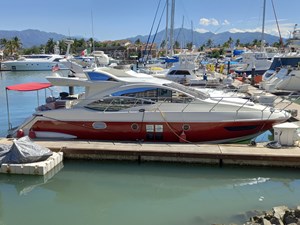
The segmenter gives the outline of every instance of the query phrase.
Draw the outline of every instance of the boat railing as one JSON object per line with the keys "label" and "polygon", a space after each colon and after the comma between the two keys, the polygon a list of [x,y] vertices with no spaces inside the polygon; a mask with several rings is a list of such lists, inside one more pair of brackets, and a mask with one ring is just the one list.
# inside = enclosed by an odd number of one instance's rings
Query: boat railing
{"label": "boat railing", "polygon": [[[145,111],[152,111],[157,112],[157,111],[161,112],[163,107],[167,108],[169,107],[164,104],[169,103],[171,104],[175,102],[179,103],[181,108],[180,111],[183,112],[187,111],[190,106],[195,107],[199,106],[199,110],[204,109],[201,106],[202,102],[197,101],[197,99],[187,98],[177,98],[181,100],[178,102],[176,98],[168,97],[162,97],[158,98],[152,97],[146,97],[142,98],[126,96],[108,96],[108,97],[92,101],[89,99],[90,104],[87,104],[85,107],[89,109],[105,112],[116,112],[120,110],[130,112],[143,110],[144,113],[145,109],[144,110],[143,106],[147,106],[154,105]],[[252,105],[250,99],[246,99],[241,102],[235,102],[231,101],[233,98],[240,99],[239,97],[229,97],[210,97],[214,101],[211,105],[209,109],[205,108],[210,112],[216,111],[221,102],[227,101],[237,104],[235,110],[236,118],[243,108],[244,108],[248,105]],[[263,117],[265,111],[268,110],[268,112],[274,112],[271,107],[266,105],[260,110]],[[247,106],[247,111],[250,112],[252,107],[248,108]],[[220,110],[224,110],[221,106]]]}
{"label": "boat railing", "polygon": [[100,99],[86,99],[82,101],[88,101],[89,103],[85,105],[85,104],[86,103],[82,102],[85,106],[85,108],[105,112],[110,112],[124,110],[128,109],[128,112],[131,112],[130,108],[132,108],[144,105],[155,104],[156,102],[150,99],[144,98],[139,98],[127,96],[110,96]]}
{"label": "boat railing", "polygon": [[289,95],[285,96],[277,97],[280,98],[280,101],[277,102],[275,106],[280,106],[280,104],[285,103],[286,103],[286,104],[282,106],[281,111],[285,110],[294,103],[298,103],[300,100],[300,95],[294,92],[291,92]]}

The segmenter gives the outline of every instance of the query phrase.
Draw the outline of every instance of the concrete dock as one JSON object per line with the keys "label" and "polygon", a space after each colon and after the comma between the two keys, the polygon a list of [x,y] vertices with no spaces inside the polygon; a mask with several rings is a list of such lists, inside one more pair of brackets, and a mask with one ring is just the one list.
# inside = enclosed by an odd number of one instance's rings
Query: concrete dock
{"label": "concrete dock", "polygon": [[[64,140],[55,141],[35,140],[35,143],[48,148],[55,152],[63,152],[64,158],[73,159],[123,160],[127,160],[140,162],[147,161],[173,162],[192,163],[197,163],[212,164],[221,166],[226,165],[240,165],[263,166],[298,167],[300,167],[300,149],[297,142],[293,147],[283,147],[279,149],[273,149],[265,146],[266,143],[259,143],[255,146],[249,146],[245,144],[203,144],[159,143],[139,143],[117,142],[91,141],[82,141],[74,140],[70,141]],[[3,138],[0,143],[9,144],[12,140]]]}

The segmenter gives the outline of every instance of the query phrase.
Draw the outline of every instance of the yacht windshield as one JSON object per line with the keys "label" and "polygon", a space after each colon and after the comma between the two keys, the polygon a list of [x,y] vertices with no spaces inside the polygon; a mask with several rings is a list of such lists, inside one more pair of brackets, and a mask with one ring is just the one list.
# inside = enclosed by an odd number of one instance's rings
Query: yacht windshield
{"label": "yacht windshield", "polygon": [[192,96],[200,99],[204,99],[209,98],[209,95],[198,90],[196,90],[193,88],[189,87],[173,82],[172,83],[168,83],[164,84],[165,86],[173,88],[186,93]]}

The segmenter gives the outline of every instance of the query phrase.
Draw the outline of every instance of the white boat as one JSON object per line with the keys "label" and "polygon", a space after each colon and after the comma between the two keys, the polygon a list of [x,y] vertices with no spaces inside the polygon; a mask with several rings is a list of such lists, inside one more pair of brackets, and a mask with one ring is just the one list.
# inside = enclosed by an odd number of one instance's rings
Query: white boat
{"label": "white boat", "polygon": [[235,69],[234,69],[236,73],[241,74],[245,73],[248,75],[250,75],[251,74],[253,69],[255,69],[255,74],[261,75],[269,69],[272,63],[272,61],[266,52],[262,51],[263,52],[255,52],[249,51],[242,54],[242,60],[240,63],[241,65],[236,67]]}
{"label": "white boat", "polygon": [[161,72],[159,70],[151,73],[154,77],[166,79],[179,83],[192,86],[195,85],[200,86],[198,85],[205,86],[220,86],[220,81],[223,77],[222,75],[217,73],[214,71],[210,71],[205,68],[205,65],[202,70],[199,67],[199,57],[200,53],[188,53],[184,52],[184,53],[178,55],[179,62],[177,62],[170,68]]}
{"label": "white boat", "polygon": [[[249,139],[267,130],[271,129],[274,124],[286,121],[290,117],[289,113],[241,99],[234,101],[230,98],[212,98],[207,94],[171,81],[155,78],[129,71],[118,70],[110,68],[98,68],[87,72],[87,79],[77,78],[47,77],[51,84],[57,86],[78,86],[85,87],[84,93],[76,96],[66,96],[47,102],[52,104],[52,107],[39,107],[35,113],[17,128],[10,130],[10,136],[17,137],[27,135],[38,138],[94,139],[99,140],[128,141],[177,142],[208,142],[221,143]],[[15,87],[7,87],[9,91]]]}
{"label": "white boat", "polygon": [[283,67],[278,71],[274,72],[269,78],[268,80],[261,83],[261,88],[264,89],[269,92],[273,93],[284,92],[284,91],[291,92],[300,92],[300,68],[298,67]]}
{"label": "white boat", "polygon": [[290,70],[288,74],[280,80],[276,86],[277,89],[279,90],[283,90],[296,92],[300,92],[300,72],[299,68],[295,68],[291,70]]}
{"label": "white boat", "polygon": [[33,55],[25,55],[16,60],[12,60],[4,61],[1,63],[3,67],[4,70],[15,71],[50,71],[54,68],[56,68],[62,70],[66,70],[69,69],[59,62],[59,61],[65,57],[60,55],[54,54],[35,54]]}
{"label": "white boat", "polygon": [[285,53],[279,54],[273,57],[273,61],[270,67],[270,69],[263,74],[261,85],[262,88],[270,92],[285,91],[300,92],[300,84],[299,80],[300,78],[299,74],[300,62],[300,52],[299,54],[300,46],[300,30],[295,27],[293,33],[293,37],[288,40],[289,51]]}
{"label": "white boat", "polygon": [[246,73],[247,75],[251,75],[253,70],[255,70],[255,75],[262,75],[269,69],[272,62],[272,58],[278,53],[278,49],[271,47],[265,47],[264,33],[265,21],[266,0],[264,0],[263,9],[262,30],[261,47],[260,51],[249,51],[245,52],[241,55],[243,59],[242,60],[243,66],[239,67],[238,66],[235,70],[236,73],[241,74]]}

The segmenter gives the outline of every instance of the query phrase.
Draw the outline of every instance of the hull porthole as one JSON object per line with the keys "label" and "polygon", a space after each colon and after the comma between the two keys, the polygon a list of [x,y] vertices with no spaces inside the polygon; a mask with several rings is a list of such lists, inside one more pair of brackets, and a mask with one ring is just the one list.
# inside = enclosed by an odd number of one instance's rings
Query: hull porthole
{"label": "hull porthole", "polygon": [[137,131],[139,129],[139,125],[135,123],[134,122],[131,126],[131,128],[133,131]]}
{"label": "hull porthole", "polygon": [[92,125],[93,128],[96,129],[106,129],[107,127],[106,123],[102,122],[94,122]]}
{"label": "hull porthole", "polygon": [[182,127],[183,130],[186,131],[190,130],[190,125],[188,124],[184,124]]}

